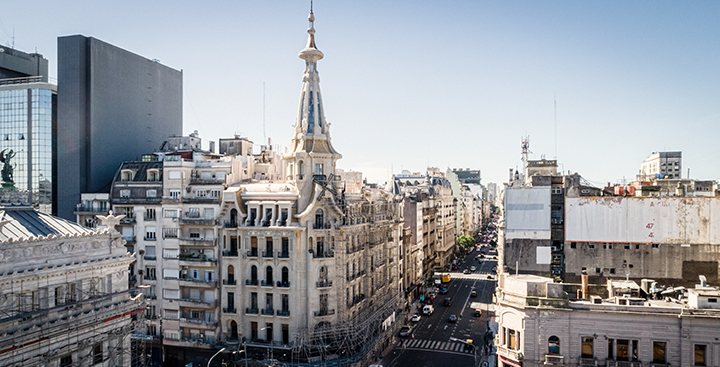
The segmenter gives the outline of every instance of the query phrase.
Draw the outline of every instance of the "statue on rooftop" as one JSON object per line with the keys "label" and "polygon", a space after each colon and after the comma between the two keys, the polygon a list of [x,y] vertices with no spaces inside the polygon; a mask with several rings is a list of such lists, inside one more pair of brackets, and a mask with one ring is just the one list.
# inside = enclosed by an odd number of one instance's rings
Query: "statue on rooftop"
{"label": "statue on rooftop", "polygon": [[11,159],[15,157],[16,153],[11,149],[6,154],[7,148],[0,151],[0,161],[4,164],[1,172],[2,176],[3,184],[2,183],[3,188],[14,188],[13,171],[13,166],[11,163]]}

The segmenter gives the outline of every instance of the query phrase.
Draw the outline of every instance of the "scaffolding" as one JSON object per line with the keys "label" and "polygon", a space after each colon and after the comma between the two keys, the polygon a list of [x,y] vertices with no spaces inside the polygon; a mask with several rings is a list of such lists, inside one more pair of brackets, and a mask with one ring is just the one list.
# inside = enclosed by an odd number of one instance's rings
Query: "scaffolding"
{"label": "scaffolding", "polygon": [[[52,284],[53,294],[49,292],[49,277],[37,277],[33,280],[8,281],[7,287],[0,297],[0,366],[50,366],[54,365],[69,366],[99,365],[106,366],[148,366],[148,361],[143,340],[131,341],[130,335],[134,330],[144,328],[145,299],[141,291],[135,288],[110,293],[101,291],[104,281],[111,283],[110,279],[100,277],[77,279],[77,272],[65,271],[65,283]],[[76,279],[70,279],[73,273]],[[111,289],[111,284],[104,288]]]}

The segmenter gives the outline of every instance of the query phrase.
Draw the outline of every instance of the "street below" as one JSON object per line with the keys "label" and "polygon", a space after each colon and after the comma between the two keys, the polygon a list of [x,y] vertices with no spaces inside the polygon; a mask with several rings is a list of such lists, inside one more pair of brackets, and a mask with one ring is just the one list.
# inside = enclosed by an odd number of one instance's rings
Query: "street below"
{"label": "street below", "polygon": [[[491,256],[496,254],[495,250],[486,245],[480,252],[474,250],[468,253],[463,260],[457,262],[457,270],[450,272],[451,281],[437,286],[448,290],[446,294],[438,294],[432,303],[435,312],[429,316],[422,314],[423,303],[416,301],[414,306],[422,315],[420,321],[406,323],[414,327],[410,337],[396,337],[396,342],[392,350],[379,363],[384,367],[407,366],[429,367],[442,366],[474,367],[480,365],[486,358],[487,346],[486,334],[489,314],[488,309],[491,305],[496,285],[496,279],[493,270],[498,261]],[[444,305],[445,298],[450,298],[452,303],[448,306]],[[482,312],[479,317],[475,315],[476,309],[475,305]],[[468,339],[472,340],[472,348],[465,343]],[[478,294],[474,297],[470,296],[473,289]],[[455,315],[456,321],[450,322],[451,315]],[[477,258],[482,253],[486,254],[484,258]],[[472,266],[476,267],[475,271],[470,271]],[[467,269],[468,274],[462,273]]]}

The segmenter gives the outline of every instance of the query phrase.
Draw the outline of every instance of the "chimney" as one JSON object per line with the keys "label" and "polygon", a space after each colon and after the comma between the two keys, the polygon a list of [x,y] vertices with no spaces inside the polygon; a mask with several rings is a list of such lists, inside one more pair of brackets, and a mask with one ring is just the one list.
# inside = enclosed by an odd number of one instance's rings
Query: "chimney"
{"label": "chimney", "polygon": [[589,277],[587,271],[583,270],[581,274],[582,300],[587,300],[589,296],[588,293],[588,285]]}
{"label": "chimney", "polygon": [[209,150],[211,153],[215,153],[215,141],[210,141],[209,144]]}

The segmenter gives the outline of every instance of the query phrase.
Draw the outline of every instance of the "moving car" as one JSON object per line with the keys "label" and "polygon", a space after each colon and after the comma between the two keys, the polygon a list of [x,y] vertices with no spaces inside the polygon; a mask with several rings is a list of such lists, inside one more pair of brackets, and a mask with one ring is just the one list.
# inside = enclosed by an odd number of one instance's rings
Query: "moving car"
{"label": "moving car", "polygon": [[457,316],[453,314],[454,315],[450,315],[449,320],[449,322],[453,323],[457,322]]}
{"label": "moving car", "polygon": [[481,317],[482,314],[482,310],[479,309],[475,309],[474,314],[475,317]]}
{"label": "moving car", "polygon": [[470,269],[470,271],[474,271],[473,272],[476,270],[475,266],[471,266]]}
{"label": "moving car", "polygon": [[439,292],[441,293],[439,294],[445,294],[447,293],[447,289],[443,287],[444,288],[440,288]]}
{"label": "moving car", "polygon": [[419,322],[421,320],[421,316],[418,314],[414,314],[416,315],[412,316],[411,321],[414,322]]}
{"label": "moving car", "polygon": [[469,273],[468,269],[464,269],[463,272],[463,274],[469,274]]}
{"label": "moving car", "polygon": [[445,298],[444,302],[444,306],[450,306],[452,302],[450,297],[446,297],[448,298]]}
{"label": "moving car", "polygon": [[431,316],[434,311],[434,307],[431,305],[426,305],[425,307],[424,305],[423,312],[424,314],[429,316],[430,314]]}
{"label": "moving car", "polygon": [[402,337],[411,337],[412,335],[412,327],[408,326],[404,326],[400,329],[399,336]]}
{"label": "moving car", "polygon": [[477,294],[476,290],[472,290],[470,294],[471,297],[476,297],[477,295]]}

